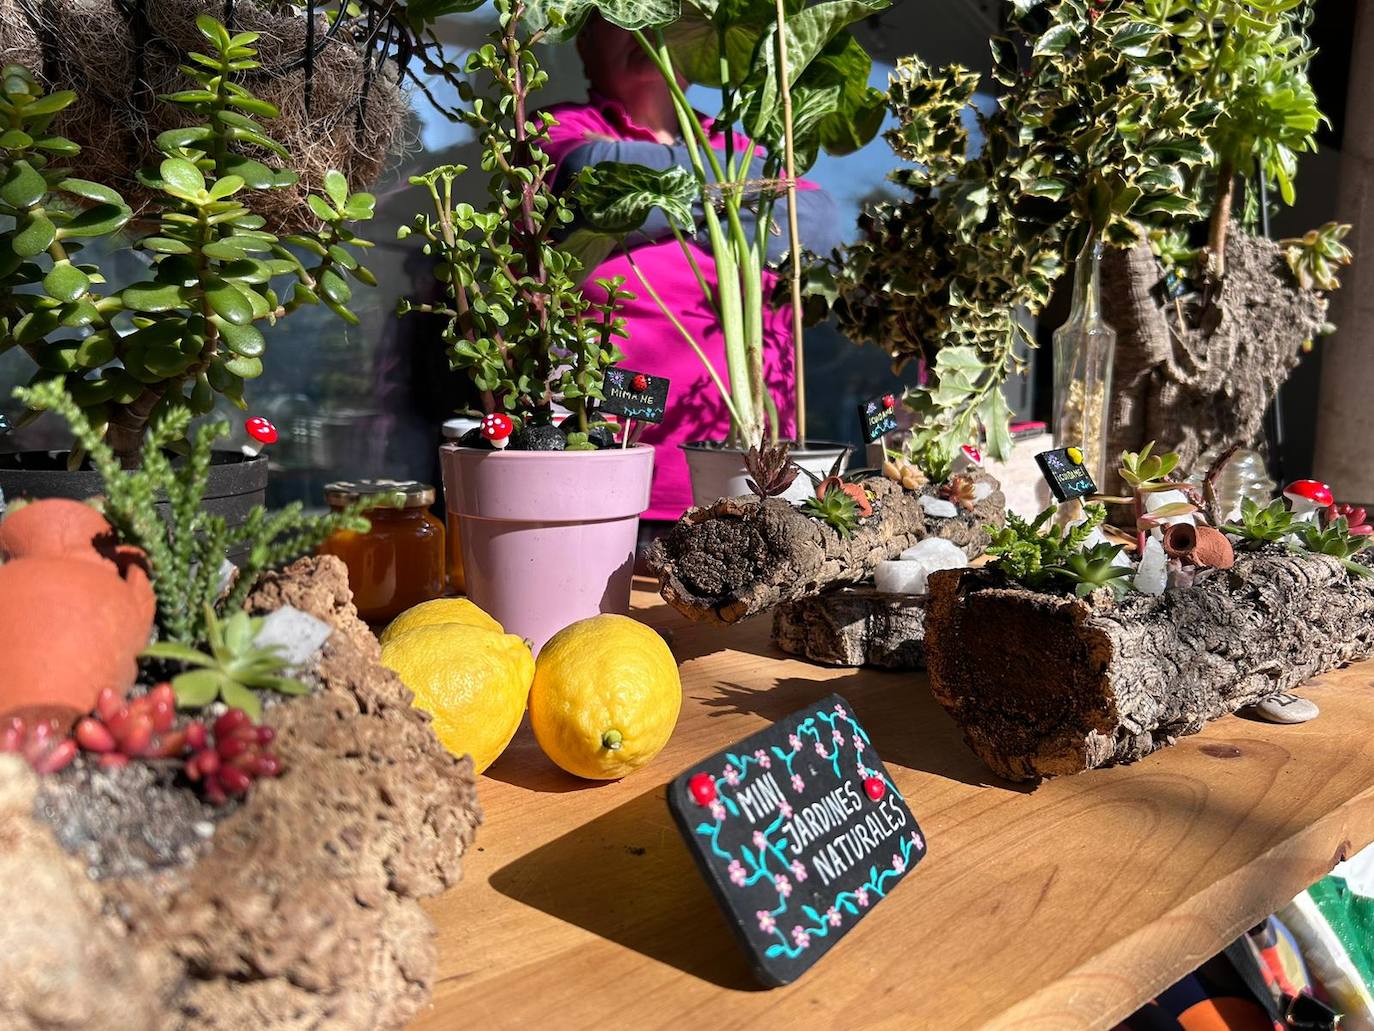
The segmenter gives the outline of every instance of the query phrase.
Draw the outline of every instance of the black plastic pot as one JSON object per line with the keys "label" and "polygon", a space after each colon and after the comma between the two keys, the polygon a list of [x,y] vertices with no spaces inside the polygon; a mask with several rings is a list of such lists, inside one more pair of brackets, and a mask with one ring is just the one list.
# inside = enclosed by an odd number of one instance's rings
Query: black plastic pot
{"label": "black plastic pot", "polygon": [[[68,451],[29,451],[0,454],[0,489],[7,501],[16,499],[67,498],[81,500],[102,494],[103,486],[99,474],[92,470],[66,470]],[[249,457],[237,452],[216,451],[213,458],[202,508],[206,511],[222,517],[230,527],[240,525],[253,507],[264,503],[268,474],[268,461],[265,455]],[[158,503],[159,512],[165,511],[166,503]],[[230,554],[231,562],[241,556]]]}

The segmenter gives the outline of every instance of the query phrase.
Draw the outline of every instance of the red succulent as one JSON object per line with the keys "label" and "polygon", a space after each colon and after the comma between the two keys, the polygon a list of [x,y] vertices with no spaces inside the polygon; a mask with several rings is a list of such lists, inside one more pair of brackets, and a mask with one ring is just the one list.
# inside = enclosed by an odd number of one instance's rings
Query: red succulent
{"label": "red succulent", "polygon": [[1368,511],[1363,507],[1343,503],[1329,505],[1325,510],[1325,521],[1328,526],[1333,523],[1339,518],[1345,518],[1347,523],[1347,532],[1353,536],[1361,536],[1374,535],[1374,527],[1367,522]]}
{"label": "red succulent", "polygon": [[55,719],[28,720],[15,716],[7,719],[0,730],[0,752],[21,755],[36,773],[43,774],[56,772],[67,766],[77,755],[77,744],[60,729],[59,721]]}

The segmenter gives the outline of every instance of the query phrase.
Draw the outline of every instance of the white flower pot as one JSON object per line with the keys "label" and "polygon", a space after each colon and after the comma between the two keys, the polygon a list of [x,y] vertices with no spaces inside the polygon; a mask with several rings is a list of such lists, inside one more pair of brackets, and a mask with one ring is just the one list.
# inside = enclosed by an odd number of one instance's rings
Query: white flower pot
{"label": "white flower pot", "polygon": [[[702,441],[681,444],[687,459],[692,486],[694,507],[704,506],[726,497],[749,496],[753,494],[747,483],[749,477],[744,464],[745,450],[733,447],[724,447],[720,442]],[[789,456],[804,470],[822,477],[828,474],[836,459],[848,449],[847,445],[829,441],[811,441],[807,447],[793,447]],[[786,501],[799,502],[815,492],[810,479],[802,473],[782,496]]]}

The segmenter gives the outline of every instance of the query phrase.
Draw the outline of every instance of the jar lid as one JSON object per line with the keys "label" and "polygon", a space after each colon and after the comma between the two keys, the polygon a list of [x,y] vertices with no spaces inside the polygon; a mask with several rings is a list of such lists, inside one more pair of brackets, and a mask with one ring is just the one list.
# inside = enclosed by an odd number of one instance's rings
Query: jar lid
{"label": "jar lid", "polygon": [[432,485],[412,480],[367,479],[369,480],[335,481],[324,486],[326,501],[332,506],[348,506],[364,500],[377,502],[377,507],[426,508],[435,503],[436,491]]}

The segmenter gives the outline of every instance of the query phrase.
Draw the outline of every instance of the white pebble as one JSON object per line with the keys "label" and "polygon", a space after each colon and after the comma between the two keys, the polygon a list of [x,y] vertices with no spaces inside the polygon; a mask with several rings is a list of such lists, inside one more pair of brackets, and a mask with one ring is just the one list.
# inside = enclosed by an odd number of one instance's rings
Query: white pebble
{"label": "white pebble", "polygon": [[922,595],[928,592],[928,576],[937,570],[965,568],[968,564],[968,558],[960,548],[940,538],[928,538],[912,548],[905,551],[900,559],[880,562],[875,573],[875,584],[878,590],[883,592]]}
{"label": "white pebble", "polygon": [[921,495],[920,504],[924,512],[929,516],[943,518],[951,518],[957,515],[958,510],[952,502],[929,495]]}
{"label": "white pebble", "polygon": [[[1144,503],[1146,511],[1152,513],[1167,505],[1177,503],[1188,503],[1188,496],[1181,491],[1170,490],[1146,493]],[[1185,523],[1196,526],[1195,514],[1189,513],[1182,515],[1163,518],[1152,531],[1156,536],[1162,536],[1162,527],[1179,523]]]}
{"label": "white pebble", "polygon": [[306,669],[333,632],[333,628],[328,624],[302,611],[290,606],[284,606],[267,615],[254,639],[254,644],[261,648],[276,648],[288,667],[297,670]]}
{"label": "white pebble", "polygon": [[918,561],[929,564],[940,561],[948,563],[944,565],[930,565],[930,568],[962,568],[968,564],[967,556],[962,549],[945,538],[937,537],[927,537],[901,553],[899,559],[905,561]]}
{"label": "white pebble", "polygon": [[984,479],[974,483],[973,496],[975,503],[985,500],[993,491],[993,485]]}
{"label": "white pebble", "polygon": [[1161,596],[1166,589],[1168,577],[1167,557],[1159,540],[1151,536],[1146,542],[1146,546],[1135,575],[1134,585],[1137,590],[1148,595]]}

